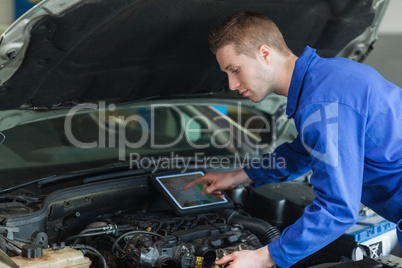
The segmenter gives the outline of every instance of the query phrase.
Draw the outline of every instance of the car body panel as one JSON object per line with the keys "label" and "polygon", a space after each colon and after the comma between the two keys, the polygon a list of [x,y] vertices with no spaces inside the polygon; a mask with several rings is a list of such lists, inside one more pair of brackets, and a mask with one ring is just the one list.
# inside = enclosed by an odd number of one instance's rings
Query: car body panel
{"label": "car body panel", "polygon": [[209,52],[207,38],[209,31],[230,14],[246,10],[259,12],[269,16],[278,24],[289,46],[296,55],[300,55],[306,45],[316,48],[319,56],[330,57],[338,55],[358,59],[366,54],[376,37],[378,26],[388,2],[384,1],[351,0],[333,1],[316,0],[302,1],[291,0],[273,1],[168,1],[130,1],[126,0],[106,1],[93,0],[79,1],[44,0],[23,16],[4,33],[0,45],[0,110],[17,108],[26,103],[35,106],[51,107],[68,102],[96,101],[116,98],[136,99],[159,96],[163,98],[185,94],[197,96],[227,91],[227,78],[220,72],[213,55]]}

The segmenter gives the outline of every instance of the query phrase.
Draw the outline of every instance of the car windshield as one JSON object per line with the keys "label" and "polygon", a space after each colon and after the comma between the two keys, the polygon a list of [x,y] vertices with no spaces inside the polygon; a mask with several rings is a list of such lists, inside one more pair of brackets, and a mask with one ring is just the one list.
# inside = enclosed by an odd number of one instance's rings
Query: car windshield
{"label": "car windshield", "polygon": [[[126,163],[133,169],[147,168],[160,164],[162,160],[170,161],[175,160],[177,165],[172,168],[180,168],[178,161],[200,161],[212,156],[242,155],[256,152],[256,148],[259,138],[232,120],[229,116],[238,118],[239,110],[221,106],[183,105],[184,106],[162,104],[119,108],[114,105],[99,104],[77,105],[62,116],[45,118],[27,123],[2,131],[5,138],[0,148],[0,171],[3,189],[8,185],[10,177],[24,182],[37,178],[74,171],[91,169],[118,163]],[[261,120],[251,120],[253,125],[258,124],[258,129],[262,125]],[[242,111],[240,116],[244,115],[247,111]]]}

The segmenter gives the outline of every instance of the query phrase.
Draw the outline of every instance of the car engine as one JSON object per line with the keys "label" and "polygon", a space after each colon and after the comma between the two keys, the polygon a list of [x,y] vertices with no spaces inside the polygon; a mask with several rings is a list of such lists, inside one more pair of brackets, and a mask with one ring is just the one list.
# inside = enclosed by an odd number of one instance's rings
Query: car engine
{"label": "car engine", "polygon": [[276,227],[270,225],[262,220],[243,215],[234,210],[225,210],[218,213],[211,213],[174,217],[170,214],[160,213],[139,213],[125,215],[101,222],[93,222],[77,235],[72,236],[65,239],[74,248],[81,243],[97,248],[112,263],[121,263],[116,267],[213,267],[215,260],[237,250],[256,249],[262,246],[261,242],[268,243],[277,238],[280,234]]}
{"label": "car engine", "polygon": [[[166,202],[151,185],[146,174],[124,176],[110,180],[105,180],[105,176],[64,180],[56,184],[51,181],[25,187],[0,196],[0,248],[7,256],[0,257],[4,264],[11,260],[22,267],[146,267],[171,268],[175,267],[188,268],[217,267],[216,260],[235,251],[256,249],[268,244],[280,236],[282,230],[303,214],[303,209],[315,198],[311,186],[307,183],[285,183],[263,186],[256,189],[246,186],[236,188],[228,193],[234,203],[233,208],[181,216],[174,214]],[[348,267],[401,267],[400,259],[392,260],[395,266],[386,266],[385,261],[370,259],[358,260],[356,251],[367,257],[368,248],[344,237],[340,238],[319,252],[299,262],[292,267],[310,267],[330,262],[348,261]]]}

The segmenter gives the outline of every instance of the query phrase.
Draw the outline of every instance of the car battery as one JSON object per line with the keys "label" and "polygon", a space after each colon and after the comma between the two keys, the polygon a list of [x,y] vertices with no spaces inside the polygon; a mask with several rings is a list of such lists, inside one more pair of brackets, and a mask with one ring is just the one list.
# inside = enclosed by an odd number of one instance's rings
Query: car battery
{"label": "car battery", "polygon": [[[257,188],[251,188],[248,197],[247,205],[249,206],[248,211],[252,216],[263,219],[282,230],[295,222],[298,218],[302,216],[305,208],[313,202],[315,196],[312,185],[302,182],[291,181],[293,182],[272,183],[263,185]],[[264,206],[264,210],[260,208]]]}
{"label": "car battery", "polygon": [[358,220],[356,224],[347,231],[345,233],[346,236],[355,241],[370,248],[370,258],[376,258],[387,255],[394,254],[393,250],[399,250],[397,237],[395,229],[397,225],[374,213],[367,215],[360,215]]}

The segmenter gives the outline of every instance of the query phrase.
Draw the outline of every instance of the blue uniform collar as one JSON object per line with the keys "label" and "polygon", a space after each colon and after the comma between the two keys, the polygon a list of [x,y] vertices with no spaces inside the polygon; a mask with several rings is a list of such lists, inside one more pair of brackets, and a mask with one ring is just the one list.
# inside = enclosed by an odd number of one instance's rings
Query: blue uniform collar
{"label": "blue uniform collar", "polygon": [[288,94],[287,103],[286,113],[289,118],[293,117],[295,112],[296,112],[301,92],[302,92],[302,86],[305,75],[312,59],[316,56],[315,52],[316,50],[308,46],[304,50],[303,54],[296,60],[296,62],[291,81]]}

